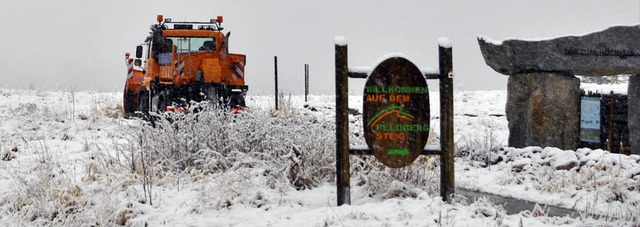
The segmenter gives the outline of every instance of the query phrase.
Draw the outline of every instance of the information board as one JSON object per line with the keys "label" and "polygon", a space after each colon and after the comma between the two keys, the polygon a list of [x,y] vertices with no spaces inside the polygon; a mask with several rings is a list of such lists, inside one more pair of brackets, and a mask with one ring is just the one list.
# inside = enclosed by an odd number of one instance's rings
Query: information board
{"label": "information board", "polygon": [[600,112],[601,114],[600,105],[600,97],[582,97],[581,100],[580,123],[580,141],[589,142],[600,143]]}

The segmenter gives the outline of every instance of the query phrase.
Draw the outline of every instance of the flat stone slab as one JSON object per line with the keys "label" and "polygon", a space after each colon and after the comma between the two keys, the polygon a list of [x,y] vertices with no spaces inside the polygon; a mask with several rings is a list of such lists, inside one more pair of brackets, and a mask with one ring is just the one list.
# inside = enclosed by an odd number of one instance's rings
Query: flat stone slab
{"label": "flat stone slab", "polygon": [[602,31],[592,33],[582,36],[568,36],[554,39],[537,41],[529,41],[512,39],[499,42],[493,41],[486,37],[478,37],[480,48],[487,65],[502,74],[509,75],[524,74],[536,72],[561,72],[574,75],[599,76],[626,74],[640,74],[640,25],[636,26],[615,26]]}

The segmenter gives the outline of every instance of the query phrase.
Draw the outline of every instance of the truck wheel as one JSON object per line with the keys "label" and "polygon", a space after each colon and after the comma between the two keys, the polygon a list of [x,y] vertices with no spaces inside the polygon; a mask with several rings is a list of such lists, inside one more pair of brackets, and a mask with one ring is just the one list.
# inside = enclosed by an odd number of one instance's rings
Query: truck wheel
{"label": "truck wheel", "polygon": [[144,114],[148,114],[149,110],[149,95],[147,91],[146,90],[142,90],[139,92],[138,103],[138,109]]}
{"label": "truck wheel", "polygon": [[137,95],[131,90],[127,90],[124,92],[123,103],[123,108],[125,115],[127,115],[131,114],[135,111],[138,106],[138,102],[137,104],[138,99]]}
{"label": "truck wheel", "polygon": [[209,100],[209,102],[213,107],[218,106],[219,102],[219,100],[217,90],[215,87],[211,86],[209,87],[207,87],[205,91],[207,100]]}
{"label": "truck wheel", "polygon": [[152,99],[152,111],[156,112],[157,113],[163,113],[166,111],[167,105],[166,99],[164,95],[161,93],[162,94],[155,95]]}

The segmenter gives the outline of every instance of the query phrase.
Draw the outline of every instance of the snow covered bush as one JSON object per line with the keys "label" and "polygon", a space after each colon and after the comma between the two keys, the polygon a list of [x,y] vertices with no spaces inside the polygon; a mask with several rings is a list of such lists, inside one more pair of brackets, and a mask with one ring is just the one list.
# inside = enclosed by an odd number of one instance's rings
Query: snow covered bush
{"label": "snow covered bush", "polygon": [[[178,174],[186,170],[196,170],[205,175],[233,172],[242,169],[262,169],[265,175],[271,176],[275,179],[288,182],[294,189],[303,189],[316,187],[321,183],[330,181],[334,176],[333,158],[334,140],[332,132],[334,126],[326,122],[318,122],[313,116],[290,114],[280,116],[260,110],[245,114],[233,114],[223,110],[206,110],[196,114],[164,116],[157,118],[154,125],[143,125],[137,128],[133,128],[129,135],[124,137],[124,156],[134,157],[129,162],[134,170],[144,165],[148,167],[157,167],[158,171]],[[152,176],[157,176],[165,173],[153,173]]]}
{"label": "snow covered bush", "polygon": [[[419,158],[409,167],[393,169],[384,166],[372,156],[351,156],[352,206],[335,206],[335,152],[333,96],[311,97],[310,102],[302,104],[302,97],[281,98],[282,110],[272,111],[273,96],[249,96],[247,103],[253,108],[250,113],[237,115],[216,111],[157,119],[155,128],[143,120],[121,118],[121,93],[76,92],[70,97],[68,92],[0,90],[0,134],[0,151],[7,151],[7,160],[0,163],[0,207],[0,226],[146,226],[281,225],[285,226],[326,225],[366,226],[371,225],[408,226],[424,225],[443,226],[471,225],[476,226],[542,226],[591,224],[632,225],[638,222],[640,198],[640,156],[621,156],[600,150],[580,149],[574,152],[548,148],[500,148],[506,137],[506,120],[493,114],[503,112],[504,105],[477,101],[476,97],[504,100],[507,92],[465,96],[465,105],[457,105],[455,141],[462,152],[474,150],[481,160],[495,161],[491,169],[482,167],[461,153],[456,161],[456,186],[474,186],[484,191],[579,210],[582,218],[560,218],[534,212],[506,215],[503,209],[487,200],[466,203],[461,195],[456,196],[453,204],[446,204],[439,197],[439,160],[437,156]],[[361,106],[362,96],[350,96],[350,145],[363,145]],[[431,120],[437,132],[438,122]],[[608,220],[592,221],[603,216]],[[495,142],[498,146],[484,146]]]}
{"label": "snow covered bush", "polygon": [[382,198],[410,197],[414,198],[424,191],[431,195],[439,195],[439,158],[434,156],[420,157],[411,165],[403,168],[390,168],[383,165],[372,156],[357,157],[352,156],[352,181],[357,186],[361,186],[363,191],[367,196],[372,197],[376,196]]}
{"label": "snow covered bush", "polygon": [[504,146],[504,142],[499,136],[499,131],[505,130],[499,125],[499,121],[493,117],[476,117],[472,118],[465,118],[464,121],[469,121],[466,123],[475,126],[463,131],[459,131],[457,134],[459,138],[456,143],[457,156],[464,158],[467,160],[479,162],[484,166],[494,164],[498,161],[496,156],[493,154]]}
{"label": "snow covered bush", "polygon": [[92,156],[87,172],[94,177],[83,176],[76,178],[76,171],[64,168],[69,164],[52,154],[44,143],[40,150],[36,150],[37,155],[34,166],[27,168],[14,167],[12,176],[15,183],[11,186],[14,192],[11,197],[0,198],[0,204],[10,204],[10,206],[3,206],[2,214],[4,215],[26,221],[28,226],[101,226],[124,225],[127,219],[135,216],[135,212],[131,207],[136,203],[138,197],[134,185],[128,182],[125,175],[111,173],[98,163],[95,156]]}
{"label": "snow covered bush", "polygon": [[[165,181],[166,177],[197,173],[198,177],[191,177],[195,181],[208,179],[223,180],[244,172],[245,177],[235,177],[224,181],[231,185],[235,185],[239,179],[251,178],[252,182],[244,182],[252,185],[257,181],[267,184],[270,189],[283,190],[290,188],[298,190],[314,188],[326,183],[335,182],[335,124],[332,119],[306,109],[299,111],[277,111],[254,109],[250,113],[232,114],[222,110],[208,110],[186,115],[172,114],[156,118],[155,124],[145,124],[133,127],[119,139],[119,155],[117,159],[125,162],[130,172],[142,176],[147,188]],[[437,195],[438,185],[438,159],[434,157],[421,157],[410,167],[395,169],[385,167],[372,157],[363,157],[351,156],[352,164],[353,180],[371,196],[378,195],[385,198],[402,197],[416,197],[422,190]],[[227,189],[228,197],[214,196],[219,205],[211,206],[220,209],[227,204],[248,204],[249,198],[256,195],[248,192],[232,193]],[[361,136],[352,135],[353,141],[360,142]],[[361,122],[361,116],[352,120]]]}
{"label": "snow covered bush", "polygon": [[[424,191],[431,195],[439,195],[440,160],[438,156],[419,156],[411,165],[401,168],[390,168],[385,166],[373,156],[359,156],[351,155],[350,160],[352,185],[359,186],[367,196],[384,198],[409,197],[414,198]],[[366,144],[362,126],[362,115],[350,115],[350,143],[358,145],[362,145]],[[439,144],[435,134],[431,129],[428,144]]]}
{"label": "snow covered bush", "polygon": [[[527,191],[531,190],[546,194],[559,194],[575,200],[573,208],[585,213],[585,217],[606,217],[632,221],[637,221],[640,216],[640,212],[635,208],[623,206],[620,204],[631,204],[640,205],[640,200],[637,196],[638,179],[634,179],[635,170],[640,169],[640,164],[632,157],[620,154],[615,154],[602,150],[594,150],[583,148],[576,151],[567,151],[556,148],[529,147],[520,149],[509,147],[495,153],[502,161],[496,164],[496,168],[503,168],[503,174],[496,183],[502,185],[522,185]],[[601,207],[609,207],[606,211],[602,211]]]}

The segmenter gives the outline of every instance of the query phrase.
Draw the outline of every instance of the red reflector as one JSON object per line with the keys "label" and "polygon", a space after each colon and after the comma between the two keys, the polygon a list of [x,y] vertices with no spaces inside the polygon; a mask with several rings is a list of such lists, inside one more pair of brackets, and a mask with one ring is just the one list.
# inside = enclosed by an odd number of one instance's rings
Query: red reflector
{"label": "red reflector", "polygon": [[169,112],[182,113],[184,112],[184,108],[180,107],[176,107],[168,106],[165,111],[165,112]]}
{"label": "red reflector", "polygon": [[125,55],[128,59],[130,55],[130,53],[128,52],[126,52]]}
{"label": "red reflector", "polygon": [[233,112],[237,114],[238,112],[239,114],[239,108],[235,107],[237,108],[234,108]]}

